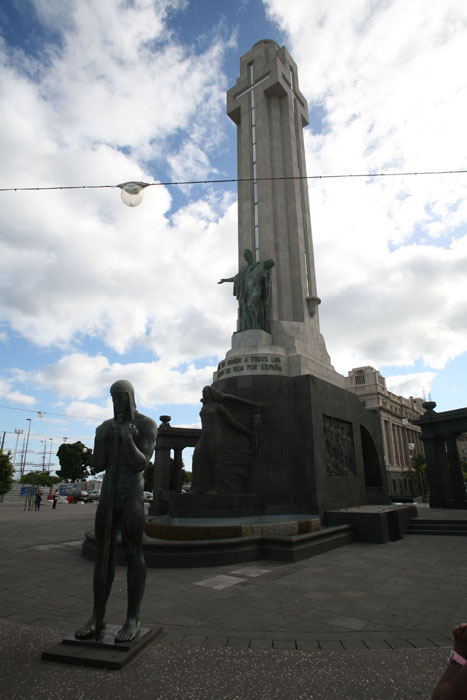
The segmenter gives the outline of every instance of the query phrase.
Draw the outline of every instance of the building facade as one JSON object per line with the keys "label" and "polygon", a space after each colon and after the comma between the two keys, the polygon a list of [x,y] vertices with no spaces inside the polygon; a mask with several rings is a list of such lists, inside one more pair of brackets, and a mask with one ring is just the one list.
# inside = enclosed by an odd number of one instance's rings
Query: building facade
{"label": "building facade", "polygon": [[414,425],[413,421],[424,415],[423,398],[404,397],[394,394],[387,389],[384,377],[374,367],[366,366],[352,369],[346,378],[346,388],[356,394],[364,407],[377,413],[380,421],[383,444],[385,465],[387,470],[389,492],[393,500],[412,497],[416,495],[423,495],[423,488],[420,480],[413,470],[413,460],[416,455],[424,453],[423,445],[420,438],[421,430],[419,426]]}

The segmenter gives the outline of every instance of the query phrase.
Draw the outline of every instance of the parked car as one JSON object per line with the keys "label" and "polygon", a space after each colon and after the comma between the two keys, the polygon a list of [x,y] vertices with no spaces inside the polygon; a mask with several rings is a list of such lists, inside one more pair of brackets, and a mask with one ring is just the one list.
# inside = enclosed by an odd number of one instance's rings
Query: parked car
{"label": "parked car", "polygon": [[93,491],[89,493],[88,498],[88,502],[93,502],[98,501],[100,496],[100,492],[98,491]]}

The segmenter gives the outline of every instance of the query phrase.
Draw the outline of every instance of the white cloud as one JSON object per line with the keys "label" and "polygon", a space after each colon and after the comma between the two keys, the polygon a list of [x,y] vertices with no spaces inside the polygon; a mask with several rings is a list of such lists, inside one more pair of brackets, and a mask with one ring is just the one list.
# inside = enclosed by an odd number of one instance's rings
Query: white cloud
{"label": "white cloud", "polygon": [[[30,372],[19,373],[17,380],[39,390],[48,389],[66,403],[66,413],[70,416],[76,415],[86,418],[98,418],[109,415],[112,410],[109,392],[110,387],[117,379],[129,379],[137,389],[137,400],[138,406],[153,408],[165,404],[195,404],[199,401],[200,387],[211,383],[214,364],[199,369],[192,363],[187,364],[183,369],[175,368],[167,361],[161,361],[134,363],[112,363],[103,355],[91,356],[85,353],[72,353],[61,357],[59,361]],[[102,404],[102,396],[106,398]]]}
{"label": "white cloud", "polygon": [[[311,116],[316,105],[324,115],[324,133],[305,132],[308,174],[323,174],[464,169],[465,126],[462,119],[467,107],[467,85],[461,66],[467,40],[467,8],[456,0],[428,4],[422,0],[376,3],[359,0],[345,2],[264,0],[271,16],[289,36],[287,45],[298,66],[301,90],[309,100]],[[448,360],[464,352],[467,346],[465,323],[467,288],[467,206],[464,175],[310,181],[311,214],[317,271],[321,326],[334,364],[342,372],[359,365],[412,365],[419,357],[432,368],[442,368]]]}
{"label": "white cloud", "polygon": [[33,407],[36,403],[36,399],[29,394],[26,394],[13,388],[12,385],[13,382],[5,379],[0,379],[0,399],[4,401],[9,401],[14,404],[16,403],[25,406]]}
{"label": "white cloud", "polygon": [[[237,216],[235,198],[221,189],[185,189],[186,203],[179,209],[179,193],[168,187],[149,187],[141,207],[131,210],[121,205],[118,189],[2,193],[0,313],[9,330],[42,348],[59,347],[63,357],[57,363],[26,372],[13,372],[4,391],[11,401],[33,402],[32,389],[55,392],[70,415],[108,417],[108,389],[113,380],[127,376],[137,387],[138,404],[152,408],[165,403],[198,403],[200,387],[209,382],[216,358],[228,349],[237,309],[230,286],[216,284],[219,278],[235,273],[237,254]],[[2,186],[110,184],[127,180],[204,179],[216,172],[214,157],[225,145],[229,123],[224,111],[226,79],[221,66],[231,40],[211,35],[202,49],[182,45],[168,28],[167,17],[184,6],[182,0],[137,0],[127,3],[57,0],[33,0],[38,16],[59,39],[37,55],[26,55],[0,44],[0,83]],[[308,174],[463,168],[467,90],[462,63],[467,41],[467,10],[456,0],[434,3],[416,0],[326,2],[322,0],[268,0],[265,5],[289,38],[287,46],[298,65],[300,86],[312,110],[319,107],[324,116],[324,133],[305,132]],[[322,329],[335,367],[344,373],[358,365],[411,365],[420,357],[428,367],[437,368],[466,350],[467,246],[465,176],[310,181],[310,198]],[[136,349],[155,353],[152,362],[127,362],[124,354]],[[101,355],[85,351],[88,336],[105,349]],[[110,350],[121,354],[120,364]]]}
{"label": "white cloud", "polygon": [[[1,256],[6,274],[0,282],[2,316],[13,330],[39,346],[57,345],[72,350],[83,336],[98,338],[121,354],[136,346],[153,349],[160,358],[168,354],[173,365],[224,350],[236,318],[234,304],[217,288],[218,266],[236,258],[236,207],[230,195],[206,193],[203,199],[191,201],[174,216],[168,214],[173,200],[167,187],[147,188],[142,206],[133,211],[120,204],[118,190],[101,190],[3,193]],[[59,184],[112,184],[129,179],[153,180],[159,162],[164,171],[192,177],[209,174],[210,154],[222,138],[225,122],[222,62],[226,44],[220,35],[195,55],[190,47],[179,44],[167,30],[166,14],[184,6],[180,1],[154,3],[142,0],[129,4],[109,2],[50,3],[35,1],[38,15],[62,40],[36,59],[0,52],[3,68],[0,107],[5,107],[6,122],[2,131],[3,185],[48,186]]]}
{"label": "white cloud", "polygon": [[433,372],[421,372],[404,375],[395,375],[386,377],[386,386],[393,393],[407,397],[421,397],[428,396],[431,390],[431,385],[437,374]]}

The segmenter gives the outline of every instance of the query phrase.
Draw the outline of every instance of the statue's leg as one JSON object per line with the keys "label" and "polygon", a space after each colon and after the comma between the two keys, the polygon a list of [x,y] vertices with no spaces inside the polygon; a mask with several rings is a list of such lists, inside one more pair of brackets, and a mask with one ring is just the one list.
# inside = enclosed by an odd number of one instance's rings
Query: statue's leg
{"label": "statue's leg", "polygon": [[140,632],[140,623],[139,616],[141,603],[144,592],[146,576],[146,568],[143,550],[144,516],[144,507],[142,495],[138,492],[128,500],[121,520],[122,542],[126,555],[128,564],[127,575],[128,600],[127,615],[125,623],[116,636],[116,642],[132,641]]}
{"label": "statue's leg", "polygon": [[[105,627],[105,615],[107,602],[111,591],[115,575],[115,551],[118,523],[118,517],[112,523],[111,531],[107,533],[109,538],[107,558],[107,562],[106,575],[102,571],[105,564],[102,555],[97,559],[94,574],[94,580],[93,584],[94,592],[94,609],[93,613],[95,619],[96,639],[100,638],[102,632]],[[103,596],[101,593],[101,585],[105,586]]]}
{"label": "statue's leg", "polygon": [[[118,521],[113,521],[110,530],[108,528],[106,504],[102,500],[98,506],[96,513],[95,526],[96,548],[96,560],[93,577],[93,589],[94,599],[93,610],[89,619],[75,634],[76,639],[89,639],[94,637],[98,639],[102,630],[105,626],[105,613],[106,605],[112,586],[115,574],[114,555]],[[106,544],[106,537],[109,537],[108,548],[108,559],[105,580],[105,594],[101,596],[101,587],[103,578],[103,551]]]}

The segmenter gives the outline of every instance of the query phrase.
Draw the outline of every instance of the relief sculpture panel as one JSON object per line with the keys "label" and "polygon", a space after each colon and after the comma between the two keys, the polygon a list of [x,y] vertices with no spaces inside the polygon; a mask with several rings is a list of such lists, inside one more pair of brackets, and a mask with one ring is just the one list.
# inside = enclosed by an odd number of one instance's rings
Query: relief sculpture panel
{"label": "relief sculpture panel", "polygon": [[329,476],[356,476],[356,462],[353,437],[352,424],[349,422],[327,416],[323,416],[323,426],[326,449],[326,471]]}

